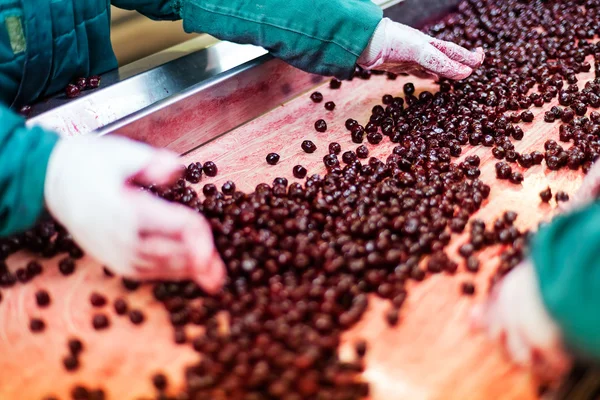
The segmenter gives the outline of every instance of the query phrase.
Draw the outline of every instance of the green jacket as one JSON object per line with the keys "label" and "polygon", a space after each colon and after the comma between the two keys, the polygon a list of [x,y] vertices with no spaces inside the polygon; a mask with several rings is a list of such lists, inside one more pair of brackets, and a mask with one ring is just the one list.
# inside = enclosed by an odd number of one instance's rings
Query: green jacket
{"label": "green jacket", "polygon": [[596,201],[589,206],[575,212],[557,217],[548,225],[542,228],[535,237],[532,244],[532,258],[538,275],[543,301],[549,313],[561,328],[566,343],[577,355],[600,361],[600,202]]}
{"label": "green jacket", "polygon": [[[99,74],[118,67],[110,41],[110,0],[0,0],[0,161],[0,236],[22,231],[36,222],[43,209],[43,195],[44,179],[49,156],[57,140],[56,134],[37,128],[29,129],[24,126],[24,121],[11,110],[62,90],[75,78]],[[174,20],[182,18],[187,32],[205,32],[225,40],[262,46],[278,57],[303,70],[324,75],[334,75],[344,78],[352,74],[356,61],[366,46],[382,16],[382,11],[369,0],[211,0],[112,0],[112,4],[118,7],[137,10],[152,19]]]}

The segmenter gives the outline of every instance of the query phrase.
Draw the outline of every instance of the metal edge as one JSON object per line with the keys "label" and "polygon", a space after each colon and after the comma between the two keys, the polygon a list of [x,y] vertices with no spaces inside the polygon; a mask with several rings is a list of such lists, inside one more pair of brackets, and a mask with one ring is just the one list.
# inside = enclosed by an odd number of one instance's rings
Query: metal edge
{"label": "metal edge", "polygon": [[228,79],[230,79],[251,69],[256,67],[274,58],[268,54],[266,54],[233,68],[213,76],[171,96],[169,96],[145,108],[131,114],[119,120],[113,122],[95,131],[100,135],[106,134],[120,129],[138,120],[153,114],[182,100],[199,92],[213,88]]}
{"label": "metal edge", "polygon": [[259,59],[253,60],[233,70],[196,85],[192,88],[132,115],[121,121],[117,121],[98,131],[98,134],[118,134],[159,147],[168,148],[179,153],[185,153],[269,111],[315,86],[323,81],[324,77],[303,72],[269,55],[265,55]]}
{"label": "metal edge", "polygon": [[48,129],[54,130],[66,136],[76,135],[89,133],[185,91],[201,82],[208,81],[224,73],[230,72],[247,62],[259,59],[267,53],[264,49],[249,45],[240,45],[228,42],[220,42],[203,50],[191,53],[145,72],[136,74],[133,67],[123,68],[104,74],[101,78],[101,88],[84,92],[76,99],[67,99],[64,94],[57,95],[47,101],[34,105],[33,110],[42,113],[27,120],[28,125],[40,125]]}

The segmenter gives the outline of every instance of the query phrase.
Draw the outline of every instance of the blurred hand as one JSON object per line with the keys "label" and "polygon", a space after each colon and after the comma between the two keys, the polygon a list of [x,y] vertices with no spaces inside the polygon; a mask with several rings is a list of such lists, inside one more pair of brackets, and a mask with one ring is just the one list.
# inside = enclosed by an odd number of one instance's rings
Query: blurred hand
{"label": "blurred hand", "polygon": [[62,139],[54,149],[49,161],[45,183],[45,199],[48,210],[71,234],[82,249],[117,273],[136,279],[162,279],[175,280],[192,279],[208,292],[217,292],[223,284],[226,268],[215,249],[210,228],[206,220],[198,213],[181,205],[169,203],[129,184],[133,178],[137,182],[162,185],[172,183],[180,176],[181,164],[176,155],[166,150],[160,150],[120,137],[86,137]]}
{"label": "blurred hand", "polygon": [[421,76],[433,75],[456,80],[460,80],[467,77],[483,63],[484,55],[482,48],[472,52],[456,44],[436,39],[408,26],[395,22],[385,17],[378,26],[368,46],[358,60],[358,65],[364,68],[383,70],[394,73],[406,72]]}
{"label": "blurred hand", "polygon": [[530,261],[524,261],[510,272],[492,288],[490,295],[485,302],[474,309],[473,320],[475,327],[485,330],[491,339],[500,341],[504,346],[512,360],[519,365],[530,367],[540,376],[551,379],[559,377],[567,371],[570,366],[570,360],[562,345],[561,334],[558,327],[548,314],[543,304],[534,268]]}
{"label": "blurred hand", "polygon": [[597,199],[600,192],[600,163],[596,162],[584,178],[580,187],[568,202],[559,202],[559,207],[562,212],[567,212],[582,208]]}

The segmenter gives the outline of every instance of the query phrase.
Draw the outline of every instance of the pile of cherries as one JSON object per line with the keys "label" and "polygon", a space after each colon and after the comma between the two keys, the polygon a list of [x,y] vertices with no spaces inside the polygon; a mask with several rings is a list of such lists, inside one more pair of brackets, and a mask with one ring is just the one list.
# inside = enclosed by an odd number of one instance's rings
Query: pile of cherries
{"label": "pile of cherries", "polygon": [[[416,92],[413,84],[403,85],[404,97],[385,95],[364,124],[349,118],[345,126],[358,149],[345,151],[337,142],[322,147],[308,141],[300,144],[305,153],[323,152],[324,175],[310,175],[302,184],[279,177],[256,186],[253,193],[240,192],[230,180],[220,190],[213,184],[204,184],[201,194],[188,184],[200,184],[203,175],[215,176],[218,170],[214,162],[192,163],[173,187],[146,187],[150,192],[169,201],[180,203],[204,215],[212,227],[216,246],[229,271],[224,289],[215,296],[207,296],[194,282],[158,282],[153,285],[154,298],[164,304],[174,329],[174,342],[190,346],[200,354],[199,361],[185,370],[186,389],[174,397],[166,396],[167,378],[159,374],[151,378],[161,399],[358,399],[369,395],[369,385],[360,378],[368,348],[365,340],[356,340],[354,357],[342,360],[337,351],[342,333],[356,324],[367,310],[370,294],[390,301],[385,317],[390,326],[396,325],[407,295],[406,284],[439,273],[452,274],[460,268],[476,274],[480,267],[477,253],[491,245],[503,245],[501,263],[493,282],[511,270],[523,257],[529,234],[514,227],[516,214],[508,211],[487,227],[483,220],[469,220],[490,195],[490,187],[480,180],[480,157],[470,156],[459,163],[454,162],[466,146],[488,147],[497,160],[496,177],[521,185],[524,170],[543,163],[550,170],[565,168],[587,172],[600,153],[600,114],[589,110],[600,106],[600,44],[592,40],[600,31],[600,0],[565,1],[471,0],[461,3],[458,11],[426,30],[431,35],[470,48],[483,47],[487,53],[483,66],[467,79],[457,82],[440,80],[438,93]],[[59,225],[49,220],[29,232],[0,241],[0,259],[22,248],[49,257],[61,252],[70,253],[60,268],[65,275],[72,273],[82,252]],[[559,142],[548,140],[540,151],[518,153],[513,143],[525,137],[520,123],[529,124],[535,120],[534,110],[556,99],[560,103],[538,118],[556,125]],[[6,287],[35,278],[42,270],[35,262],[15,273],[0,267],[0,286]],[[463,261],[459,264],[444,251],[452,237],[468,230],[468,241],[458,249]],[[390,154],[383,159],[371,158],[365,140],[371,145],[392,142]],[[593,58],[595,78],[581,89],[577,86],[578,74],[591,71]],[[187,337],[185,325],[202,325],[205,329],[203,336]],[[355,77],[364,80],[383,73],[357,68]],[[120,298],[113,306],[119,316],[128,313],[127,304]],[[477,288],[468,280],[461,285],[464,295],[472,295]],[[309,173],[299,164],[290,173],[303,180]],[[327,131],[327,122],[318,119],[313,127],[320,132]],[[143,313],[128,314],[133,323],[143,324]],[[274,165],[279,161],[279,154],[269,153],[265,162]],[[549,189],[540,194],[542,201],[549,201],[553,193]],[[316,91],[310,98],[320,104],[324,96]],[[338,90],[343,82],[333,79],[329,88]],[[335,113],[335,103],[325,102],[325,110]],[[132,291],[139,285],[129,280],[123,284]],[[76,354],[71,350],[70,366],[76,362]]]}
{"label": "pile of cherries", "polygon": [[[551,170],[563,168],[589,170],[599,151],[600,119],[595,111],[586,117],[587,109],[597,107],[600,94],[600,45],[591,42],[600,21],[600,4],[596,1],[565,2],[471,1],[460,4],[459,12],[430,28],[429,33],[470,48],[484,46],[487,56],[483,66],[468,79],[458,82],[441,81],[439,93],[422,92],[416,97],[414,85],[405,85],[403,98],[386,94],[365,125],[351,119],[345,123],[354,142],[376,145],[386,138],[397,145],[384,161],[343,149],[333,142],[323,160],[327,174],[309,176],[303,185],[278,177],[270,184],[259,184],[253,193],[221,193],[212,184],[204,185],[204,201],[197,195],[189,202],[181,200],[188,189],[183,181],[165,193],[152,189],[159,195],[197,209],[208,218],[229,273],[225,291],[209,299],[192,283],[159,283],[153,293],[168,308],[178,341],[190,340],[194,349],[202,354],[202,361],[186,370],[187,390],[177,398],[241,398],[326,399],[359,398],[368,394],[368,386],[359,379],[366,347],[362,341],[356,343],[356,356],[351,360],[340,360],[336,350],[343,331],[353,326],[366,310],[369,293],[390,300],[385,318],[391,326],[398,322],[398,312],[406,298],[406,281],[423,279],[429,274],[454,272],[459,267],[444,250],[453,235],[470,227],[469,241],[459,248],[466,270],[475,273],[480,268],[476,253],[493,244],[505,246],[494,282],[517,265],[523,257],[529,235],[513,226],[517,214],[508,211],[487,228],[482,220],[467,221],[489,195],[490,188],[479,180],[479,159],[474,155],[455,165],[451,160],[461,155],[464,145],[489,147],[500,163],[498,177],[520,185],[524,170],[543,163]],[[557,98],[560,104],[543,115],[548,124],[560,120],[559,139],[571,147],[549,140],[541,151],[519,154],[512,143],[525,137],[519,123],[533,123],[534,115],[531,110]],[[590,71],[589,57],[594,57],[596,78],[580,90],[576,85],[577,73]],[[205,336],[186,339],[181,326],[192,323],[206,326]],[[367,79],[380,73],[357,69],[357,78]],[[469,296],[476,290],[471,282],[463,282],[462,291]],[[317,131],[328,129],[321,119],[314,124]],[[318,104],[324,97],[316,92],[310,98]],[[204,298],[199,308],[189,300],[198,297]],[[334,79],[329,87],[337,89],[342,83]],[[306,173],[294,167],[295,177]]]}
{"label": "pile of cherries", "polygon": [[[352,360],[340,360],[337,351],[341,334],[360,320],[368,305],[368,294],[373,293],[391,302],[385,317],[390,325],[395,325],[407,295],[406,281],[423,280],[428,273],[455,273],[457,266],[444,251],[453,233],[463,232],[471,214],[478,210],[491,191],[489,187],[477,179],[468,179],[464,171],[478,168],[479,159],[471,156],[468,163],[460,167],[450,162],[450,153],[441,152],[438,165],[399,164],[400,156],[392,153],[385,162],[374,158],[362,162],[356,157],[346,157],[343,167],[334,151],[323,158],[328,174],[309,176],[304,185],[279,177],[270,184],[259,184],[253,193],[220,191],[211,183],[204,185],[201,197],[182,179],[172,188],[147,188],[157,195],[196,209],[207,218],[213,230],[217,248],[228,268],[226,288],[217,296],[207,297],[193,282],[159,283],[154,288],[154,297],[166,305],[179,342],[185,341],[183,327],[188,324],[205,326],[206,334],[189,340],[194,349],[202,354],[202,361],[186,370],[187,391],[191,398],[217,398],[220,392],[227,398],[343,398],[359,398],[368,394],[368,385],[357,376],[364,368],[362,349]],[[424,269],[420,263],[428,255],[430,260]],[[496,236],[488,238],[488,244],[497,243]],[[203,298],[201,305],[193,300]]]}

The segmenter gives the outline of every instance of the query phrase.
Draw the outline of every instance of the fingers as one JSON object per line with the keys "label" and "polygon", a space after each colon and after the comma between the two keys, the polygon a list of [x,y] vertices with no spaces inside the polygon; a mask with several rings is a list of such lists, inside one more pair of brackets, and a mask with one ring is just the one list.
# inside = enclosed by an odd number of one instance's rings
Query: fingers
{"label": "fingers", "polygon": [[481,61],[478,66],[480,66],[482,64],[485,59],[485,52],[483,48],[481,47],[479,47],[475,49],[476,54],[477,53],[480,54],[481,60]]}
{"label": "fingers", "polygon": [[431,45],[453,60],[474,69],[478,68],[483,62],[485,56],[483,49],[479,48],[474,51],[470,51],[454,43],[435,39],[431,43]]}
{"label": "fingers", "polygon": [[482,312],[484,313],[481,322],[489,337],[496,340],[500,338],[505,329],[505,321],[503,320],[501,311],[499,310],[499,306],[497,302],[492,302],[488,300],[483,308]]}
{"label": "fingers", "polygon": [[[204,237],[213,237],[209,225],[200,214],[193,210],[182,205],[168,202],[146,192],[138,191],[132,188],[126,190],[125,194],[135,206],[135,211],[138,216],[140,233],[143,237],[155,234],[181,239],[186,231],[194,230]],[[210,249],[212,249],[212,241],[210,241]]]}
{"label": "fingers", "polygon": [[137,248],[137,254],[136,267],[141,270],[144,269],[147,271],[154,270],[156,266],[160,267],[161,272],[175,274],[180,277],[189,272],[191,265],[191,259],[182,241],[159,235],[151,235],[151,236],[143,238]]}
{"label": "fingers", "polygon": [[[527,365],[531,364],[532,349],[525,339],[520,333],[518,324],[519,320],[513,314],[518,312],[512,305],[511,299],[501,295],[494,299],[490,298],[483,304],[475,307],[472,312],[472,322],[473,326],[485,331],[489,338],[498,342],[507,352],[512,361],[520,365]],[[496,290],[503,290],[500,286]]]}
{"label": "fingers", "polygon": [[182,176],[183,171],[183,167],[177,156],[171,152],[163,150],[157,150],[144,168],[131,177],[132,180],[139,183],[148,185],[152,184],[161,185],[168,185],[173,183]]}
{"label": "fingers", "polygon": [[548,380],[552,381],[560,379],[560,377],[567,373],[571,367],[572,361],[568,355],[562,349],[559,344],[555,349],[559,349],[553,352],[553,349],[545,350],[535,350],[533,354],[533,368],[536,375]]}
{"label": "fingers", "polygon": [[183,240],[191,258],[192,272],[192,277],[203,289],[209,293],[215,293],[221,288],[225,280],[225,266],[214,246],[212,233],[205,219],[196,213],[196,218],[184,233]]}
{"label": "fingers", "polygon": [[533,349],[527,344],[522,336],[515,332],[511,332],[507,331],[506,336],[506,348],[513,362],[522,366],[526,366],[531,365],[532,353]]}
{"label": "fingers", "polygon": [[451,79],[458,80],[466,78],[473,72],[473,68],[477,68],[482,64],[484,57],[483,51],[479,49],[473,52],[455,44],[435,39],[407,25],[396,23],[386,18],[378,26],[369,45],[359,59],[359,66],[370,69],[379,69],[396,73],[402,71],[406,71],[421,77],[426,77],[419,71],[414,71],[415,68],[424,69],[427,73]]}
{"label": "fingers", "polygon": [[180,205],[169,203],[144,192],[132,192],[129,196],[134,196],[138,208],[140,225],[140,245],[138,249],[139,258],[143,262],[144,268],[138,268],[138,272],[155,278],[170,279],[194,279],[206,292],[213,293],[219,290],[223,284],[225,277],[225,267],[214,246],[212,233],[206,220],[198,213]]}
{"label": "fingers", "polygon": [[111,135],[102,138],[90,139],[87,145],[93,148],[94,153],[103,157],[103,158],[110,157],[110,160],[113,165],[118,165],[118,170],[114,170],[118,173],[118,180],[125,180],[138,172],[150,163],[150,161],[154,156],[156,150],[149,145],[137,142],[127,138],[115,135]]}
{"label": "fingers", "polygon": [[[225,266],[216,251],[209,253],[201,252],[189,247],[187,241],[175,241],[168,238],[157,236],[153,236],[143,240],[139,247],[138,258],[134,266],[134,274],[137,279],[150,280],[160,279],[167,280],[180,280],[189,279],[193,280],[207,292],[213,294],[219,291],[225,282]],[[202,240],[212,240],[206,237]]]}
{"label": "fingers", "polygon": [[127,180],[132,179],[137,182],[143,184],[169,184],[174,182],[180,175],[182,171],[182,166],[176,153],[163,149],[156,149],[146,144],[137,142],[124,137],[116,136],[108,136],[94,142],[90,142],[87,144],[93,146],[97,153],[111,156],[111,162],[119,165],[119,179]]}
{"label": "fingers", "polygon": [[471,317],[472,327],[484,330],[490,339],[497,341],[507,352],[511,360],[519,365],[533,368],[535,374],[540,374],[558,376],[566,371],[571,360],[563,348],[559,329],[547,314],[537,291],[536,276],[532,265],[528,260],[518,266],[504,278],[496,284],[487,300],[473,309]]}
{"label": "fingers", "polygon": [[426,71],[421,68],[415,67],[416,68],[411,68],[406,70],[405,72],[410,74],[418,78],[425,79],[430,79],[435,81],[439,79],[437,75],[430,73]]}
{"label": "fingers", "polygon": [[426,45],[426,48],[421,52],[417,61],[419,64],[429,72],[449,79],[458,80],[468,77],[474,70],[468,66],[453,60],[432,45]]}
{"label": "fingers", "polygon": [[[196,265],[192,279],[196,281],[207,293],[213,294],[218,292],[224,285],[226,277],[226,267],[216,250],[206,259],[205,254],[196,254],[197,260],[194,265]],[[198,260],[202,260],[199,263]]]}
{"label": "fingers", "polygon": [[126,184],[131,177],[145,183],[168,184],[178,177],[180,162],[175,154],[164,150],[156,150],[149,146],[121,137],[112,136],[99,139],[89,138],[61,142],[53,152],[54,165],[49,167],[46,187],[52,188],[46,196],[46,200],[53,215],[67,227],[73,236],[88,253],[116,272],[142,279],[194,279],[208,292],[214,292],[220,289],[225,279],[225,268],[215,249],[209,225],[199,213],[181,205],[171,203]]}
{"label": "fingers", "polygon": [[485,329],[487,325],[486,320],[485,306],[482,304],[476,304],[471,310],[469,320],[470,324],[470,328],[472,331],[476,331]]}

